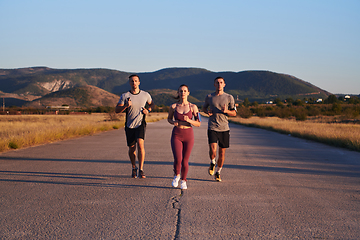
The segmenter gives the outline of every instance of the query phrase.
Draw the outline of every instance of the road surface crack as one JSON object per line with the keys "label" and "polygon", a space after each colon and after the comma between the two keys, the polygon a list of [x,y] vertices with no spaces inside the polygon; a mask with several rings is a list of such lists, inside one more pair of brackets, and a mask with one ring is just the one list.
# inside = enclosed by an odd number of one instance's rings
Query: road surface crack
{"label": "road surface crack", "polygon": [[172,207],[176,210],[176,213],[175,218],[176,216],[175,223],[175,234],[173,239],[175,240],[179,239],[180,232],[181,218],[180,197],[181,199],[182,194],[179,196],[175,196],[171,198]]}

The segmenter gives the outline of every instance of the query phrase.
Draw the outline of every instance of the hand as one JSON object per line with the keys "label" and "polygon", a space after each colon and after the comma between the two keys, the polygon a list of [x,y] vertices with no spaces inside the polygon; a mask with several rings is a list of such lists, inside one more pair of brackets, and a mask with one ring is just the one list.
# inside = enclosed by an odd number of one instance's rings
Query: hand
{"label": "hand", "polygon": [[211,109],[209,110],[208,111],[208,115],[211,116],[213,115],[213,113]]}
{"label": "hand", "polygon": [[179,124],[179,122],[178,121],[174,121],[174,126],[178,126]]}
{"label": "hand", "polygon": [[126,103],[126,107],[128,107],[132,106],[132,102],[130,98],[129,97]]}
{"label": "hand", "polygon": [[226,104],[224,104],[224,105],[221,109],[223,113],[227,113],[228,112],[228,108]]}
{"label": "hand", "polygon": [[184,117],[184,121],[189,122],[189,120],[190,120],[188,116],[185,115]]}
{"label": "hand", "polygon": [[147,114],[150,112],[145,108],[143,108],[142,113],[146,115]]}

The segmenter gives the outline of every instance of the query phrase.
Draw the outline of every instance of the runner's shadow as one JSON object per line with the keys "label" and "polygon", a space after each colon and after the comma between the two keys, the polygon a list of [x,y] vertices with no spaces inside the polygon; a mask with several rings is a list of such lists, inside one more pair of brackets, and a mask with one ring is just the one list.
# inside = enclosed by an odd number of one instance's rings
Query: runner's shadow
{"label": "runner's shadow", "polygon": [[80,186],[99,187],[104,188],[102,187],[111,188],[131,188],[135,187],[146,188],[170,189],[172,188],[170,187],[144,185],[126,184],[99,183],[79,182],[75,182],[55,181],[46,181],[34,180],[14,179],[0,179],[0,182],[6,182],[27,183],[48,184],[61,185]]}

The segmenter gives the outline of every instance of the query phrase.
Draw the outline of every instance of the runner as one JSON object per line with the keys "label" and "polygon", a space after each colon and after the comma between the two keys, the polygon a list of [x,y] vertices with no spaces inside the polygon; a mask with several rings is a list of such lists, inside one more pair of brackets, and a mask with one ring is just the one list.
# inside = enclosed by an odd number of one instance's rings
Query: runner
{"label": "runner", "polygon": [[[204,105],[203,106],[203,111],[209,115],[208,128],[208,132],[209,154],[211,160],[210,165],[208,172],[211,176],[215,174],[215,180],[219,182],[221,181],[220,173],[224,164],[226,148],[229,148],[230,130],[228,122],[228,116],[236,116],[236,111],[235,102],[233,96],[224,92],[225,81],[222,77],[218,77],[214,80],[215,92],[206,96]],[[218,159],[217,164],[217,168],[215,173],[217,145],[219,145]]]}
{"label": "runner", "polygon": [[188,163],[190,156],[194,143],[194,135],[192,125],[198,127],[201,125],[199,112],[197,106],[188,102],[188,97],[190,93],[188,86],[184,85],[179,86],[178,93],[178,102],[171,105],[169,111],[168,118],[168,122],[174,126],[173,131],[172,129],[171,143],[174,159],[174,163],[173,167],[174,173],[174,178],[172,182],[172,187],[178,187],[179,180],[181,179],[181,189],[187,189],[187,179],[186,179],[189,167],[189,163]]}
{"label": "runner", "polygon": [[[116,107],[116,113],[122,113],[126,108],[125,134],[126,132],[127,145],[129,148],[128,154],[132,165],[132,177],[135,178],[139,176],[141,178],[145,178],[143,168],[145,157],[145,151],[144,144],[146,125],[145,116],[150,113],[154,106],[152,99],[149,93],[139,89],[140,81],[139,76],[135,75],[131,75],[129,78],[129,83],[131,87],[131,90],[127,92],[122,94],[118,103]],[[136,143],[137,145],[138,155],[139,173],[136,173],[138,169],[136,165]],[[147,102],[149,106],[147,110],[145,107]]]}

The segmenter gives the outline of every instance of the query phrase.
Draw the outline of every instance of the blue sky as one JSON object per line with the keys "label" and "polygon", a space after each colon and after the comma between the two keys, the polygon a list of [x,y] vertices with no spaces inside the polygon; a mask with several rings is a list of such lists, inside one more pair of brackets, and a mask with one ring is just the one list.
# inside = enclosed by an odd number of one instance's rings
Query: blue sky
{"label": "blue sky", "polygon": [[0,68],[18,68],[38,66],[46,66],[52,68],[105,68],[131,72],[150,72],[169,67],[196,67],[218,72],[224,71],[265,70],[289,74],[309,82],[332,93],[360,94],[360,0],[285,0],[221,1],[205,0],[157,1],[143,0],[122,1],[108,0],[97,1],[89,0],[30,0],[26,1],[14,0],[0,0]]}

